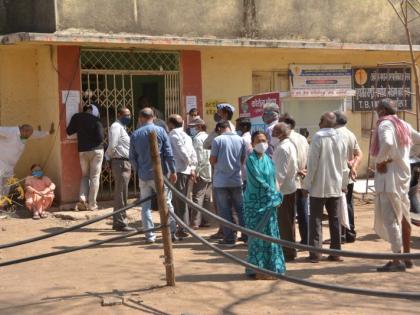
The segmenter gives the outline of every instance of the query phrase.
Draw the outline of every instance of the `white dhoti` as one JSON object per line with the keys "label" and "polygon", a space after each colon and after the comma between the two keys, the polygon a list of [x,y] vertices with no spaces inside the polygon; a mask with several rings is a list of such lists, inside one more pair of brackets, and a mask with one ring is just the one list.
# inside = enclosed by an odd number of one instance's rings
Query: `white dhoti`
{"label": "white dhoti", "polygon": [[376,233],[383,239],[390,242],[392,252],[397,253],[401,252],[402,242],[402,232],[401,224],[403,217],[404,217],[410,225],[410,214],[409,210],[410,206],[408,195],[404,194],[400,195],[396,193],[381,192],[377,192],[375,202],[375,219],[374,228]]}

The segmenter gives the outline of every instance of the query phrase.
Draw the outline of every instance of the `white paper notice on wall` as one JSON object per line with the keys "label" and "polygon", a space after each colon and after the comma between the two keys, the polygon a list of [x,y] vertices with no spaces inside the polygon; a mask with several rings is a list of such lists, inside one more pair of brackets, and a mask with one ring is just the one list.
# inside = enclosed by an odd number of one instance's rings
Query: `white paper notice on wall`
{"label": "white paper notice on wall", "polygon": [[195,96],[186,96],[186,108],[187,114],[191,109],[196,108],[197,108],[197,97]]}
{"label": "white paper notice on wall", "polygon": [[[63,90],[62,93],[62,104],[65,106],[66,110],[66,128],[69,124],[72,116],[77,113],[79,112],[80,98],[80,91],[76,90]],[[67,139],[77,139],[76,134],[67,137]]]}

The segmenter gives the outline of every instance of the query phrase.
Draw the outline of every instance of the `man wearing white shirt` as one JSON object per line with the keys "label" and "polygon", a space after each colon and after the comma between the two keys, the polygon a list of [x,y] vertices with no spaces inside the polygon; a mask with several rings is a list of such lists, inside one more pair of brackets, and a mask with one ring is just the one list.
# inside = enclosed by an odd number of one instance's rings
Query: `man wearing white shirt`
{"label": "man wearing white shirt", "polygon": [[[203,144],[208,136],[205,123],[199,116],[197,116],[189,122],[189,129],[192,139],[194,148],[196,152],[197,158],[196,174],[192,191],[192,201],[210,211],[212,207],[211,202],[211,195],[212,191],[211,186],[212,174],[210,162],[210,150],[205,150]],[[202,216],[201,212],[191,208],[191,224],[193,229],[197,229],[200,227],[208,227],[209,225],[205,217]]]}
{"label": "man wearing white shirt", "polygon": [[[117,109],[117,119],[111,126],[109,132],[109,139],[106,154],[111,160],[111,165],[112,173],[115,185],[114,190],[114,211],[127,206],[128,194],[128,186],[131,175],[131,164],[129,160],[130,138],[126,130],[131,121],[131,114],[130,109],[123,107]],[[113,215],[113,229],[119,231],[133,231],[134,229],[128,226],[126,211]]]}
{"label": "man wearing white shirt", "polygon": [[339,111],[335,111],[336,119],[337,123],[336,128],[337,133],[341,136],[345,143],[347,150],[347,161],[350,173],[349,182],[346,195],[348,215],[349,217],[349,223],[350,229],[345,228],[345,235],[344,235],[346,243],[351,243],[355,241],[356,237],[355,223],[354,218],[353,195],[354,182],[355,182],[357,175],[357,170],[358,166],[362,159],[362,152],[358,143],[356,136],[345,126],[347,123],[347,117],[343,112]]}
{"label": "man wearing white shirt", "polygon": [[[383,99],[377,104],[376,111],[379,117],[376,128],[373,135],[370,152],[376,159],[375,186],[376,195],[375,202],[375,222],[374,227],[377,234],[382,238],[390,242],[392,252],[397,253],[401,253],[402,241],[402,234],[401,223],[410,226],[409,201],[408,195],[410,180],[410,164],[409,159],[411,144],[420,144],[420,134],[414,130],[409,124],[403,121],[396,116],[397,110],[397,106],[395,102],[389,99]],[[404,264],[398,260],[393,260],[376,270],[380,272],[405,271],[406,267],[412,267],[409,261]]]}
{"label": "man wearing white shirt", "polygon": [[[252,139],[250,131],[252,126],[249,118],[238,118],[236,121],[236,127],[237,133],[243,140],[246,147],[246,154],[245,161],[247,158],[253,151],[252,143]],[[243,163],[241,171],[243,184],[242,187],[244,192],[245,192],[247,179],[246,167],[245,163]]]}
{"label": "man wearing white shirt", "polygon": [[289,114],[285,113],[279,118],[279,122],[283,122],[290,126],[291,131],[289,137],[290,141],[295,145],[297,153],[297,167],[298,165],[297,174],[295,179],[296,187],[296,209],[299,232],[301,239],[301,244],[308,244],[308,198],[303,194],[302,184],[303,180],[306,175],[307,159],[308,158],[309,144],[306,138],[302,135],[294,130],[296,125],[295,120]]}
{"label": "man wearing white shirt", "polygon": [[[309,192],[310,198],[309,237],[309,244],[316,247],[322,248],[322,216],[324,205],[327,210],[331,240],[330,248],[341,250],[341,230],[338,215],[338,210],[342,193],[346,189],[348,180],[347,151],[344,143],[338,135],[334,128],[336,124],[336,119],[335,114],[331,112],[327,112],[321,116],[319,125],[321,129],[313,136],[309,151],[307,170],[307,174],[304,180],[304,189]],[[311,262],[319,262],[321,258],[320,254],[310,252],[309,258]],[[342,261],[341,257],[329,255],[328,259],[332,261]]]}
{"label": "man wearing white shirt", "polygon": [[[15,167],[25,148],[26,142],[29,139],[41,138],[53,133],[54,133],[54,124],[51,125],[50,133],[37,130],[34,131],[33,126],[26,124],[19,126],[10,127],[0,126],[0,131],[0,196],[7,196],[9,192],[9,186],[6,185],[8,179],[13,176]],[[0,207],[2,207],[1,203]]]}
{"label": "man wearing white shirt", "polygon": [[[278,222],[281,238],[288,241],[294,242],[296,241],[295,232],[295,204],[296,184],[295,180],[298,168],[297,163],[297,154],[295,145],[289,140],[290,128],[287,124],[282,122],[275,125],[273,129],[272,138],[272,143],[274,146],[273,161],[276,167],[276,174],[277,182],[280,191],[283,195],[283,201],[278,209]],[[292,248],[284,247],[283,250],[286,261],[292,261],[297,257],[296,249]]]}
{"label": "man wearing white shirt", "polygon": [[[170,116],[168,119],[168,126],[170,130],[169,136],[175,161],[177,176],[177,180],[175,184],[176,188],[184,195],[186,196],[188,192],[188,183],[190,178],[195,179],[195,170],[197,163],[197,158],[195,150],[193,146],[192,139],[184,132],[183,125],[183,120],[181,116],[176,114]],[[174,203],[175,213],[187,224],[189,224],[189,213],[186,204],[175,196],[173,202]],[[177,236],[182,238],[188,236],[188,233],[183,229],[179,229]]]}

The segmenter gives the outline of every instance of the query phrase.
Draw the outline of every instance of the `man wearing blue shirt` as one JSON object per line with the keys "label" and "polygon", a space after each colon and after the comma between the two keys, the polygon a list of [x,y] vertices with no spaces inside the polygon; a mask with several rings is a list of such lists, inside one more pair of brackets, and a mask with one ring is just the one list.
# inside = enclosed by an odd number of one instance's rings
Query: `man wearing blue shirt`
{"label": "man wearing blue shirt", "polygon": [[[244,162],[246,154],[246,146],[243,139],[235,133],[231,131],[229,122],[225,121],[217,123],[216,130],[219,135],[213,140],[211,148],[210,162],[214,167],[214,171],[213,184],[216,204],[221,216],[225,219],[233,223],[232,212],[232,208],[236,209],[240,225],[243,225],[243,202],[242,187],[241,168]],[[236,241],[234,232],[230,228],[223,227],[224,239],[218,243],[226,246],[234,246]]]}
{"label": "man wearing blue shirt", "polygon": [[[163,174],[169,177],[170,182],[175,183],[177,179],[174,157],[168,136],[166,132],[162,127],[157,126],[153,123],[154,115],[152,108],[143,108],[139,114],[139,121],[142,125],[131,135],[129,158],[133,167],[137,172],[139,177],[140,199],[148,198],[155,190],[154,174],[149,142],[149,136],[152,132],[156,133],[158,141],[158,147],[162,163]],[[144,229],[149,229],[154,227],[151,211],[151,200],[142,204],[142,223]],[[169,210],[174,210],[171,201],[172,195],[165,185],[165,189],[167,200],[167,206]],[[146,234],[146,243],[154,243],[156,236],[152,231]],[[169,217],[173,240],[175,240],[175,223],[172,217]]]}

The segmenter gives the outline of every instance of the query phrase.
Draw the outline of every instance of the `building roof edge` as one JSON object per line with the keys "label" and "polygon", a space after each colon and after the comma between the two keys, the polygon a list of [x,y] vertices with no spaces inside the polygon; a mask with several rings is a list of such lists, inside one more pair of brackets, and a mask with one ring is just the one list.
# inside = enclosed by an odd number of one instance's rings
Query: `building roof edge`
{"label": "building roof edge", "polygon": [[[91,46],[107,44],[116,45],[120,44],[141,45],[193,46],[234,47],[259,48],[279,48],[302,49],[323,49],[346,50],[398,51],[408,51],[410,46],[401,44],[388,44],[346,43],[323,41],[283,40],[255,39],[239,38],[232,39],[209,37],[198,37],[162,36],[157,36],[123,33],[111,34],[92,32],[78,32],[60,31],[53,33],[41,33],[25,32],[13,33],[0,36],[0,44],[4,45],[8,45],[31,42],[32,43],[71,44],[87,44]],[[420,53],[420,45],[413,45],[413,50]]]}

